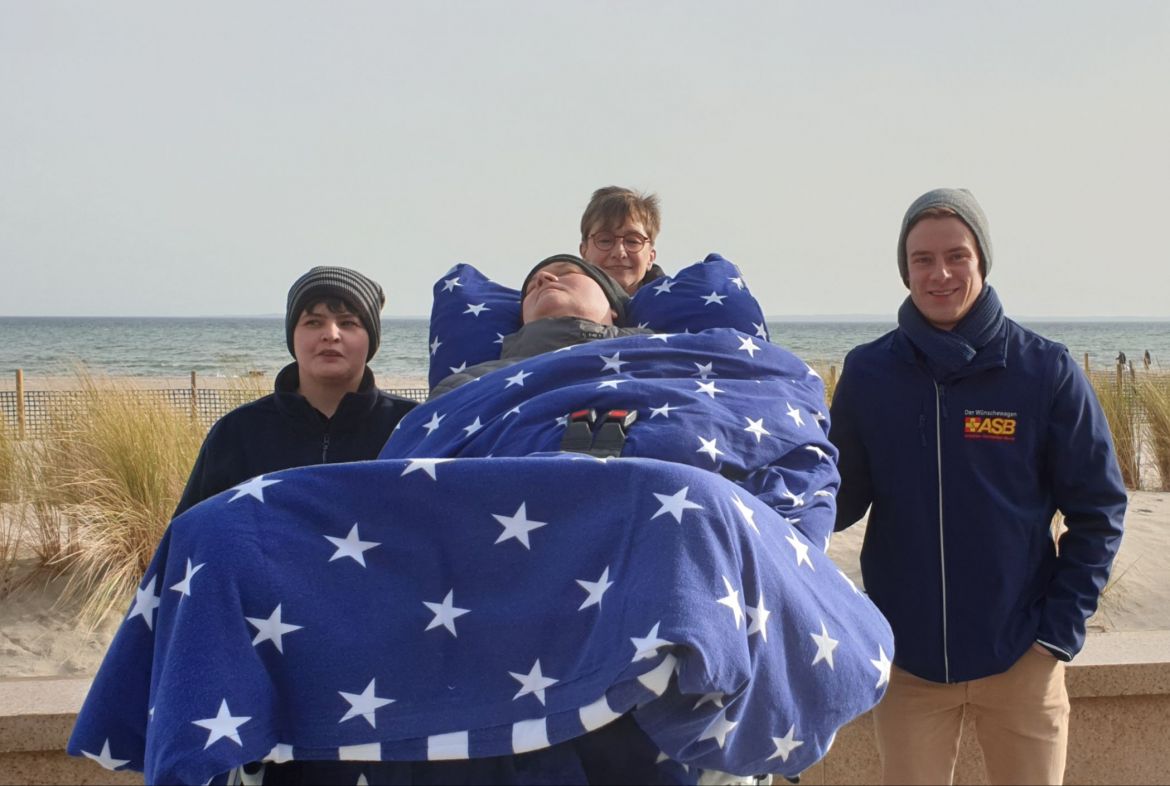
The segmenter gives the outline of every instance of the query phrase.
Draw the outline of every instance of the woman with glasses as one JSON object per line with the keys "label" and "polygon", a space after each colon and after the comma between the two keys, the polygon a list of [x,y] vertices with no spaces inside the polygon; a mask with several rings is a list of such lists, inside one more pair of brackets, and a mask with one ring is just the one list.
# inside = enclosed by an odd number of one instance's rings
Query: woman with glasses
{"label": "woman with glasses", "polygon": [[659,197],[616,186],[608,186],[595,191],[581,219],[581,233],[580,256],[589,263],[604,270],[622,286],[631,296],[643,285],[665,275],[662,269],[654,263],[656,255],[654,244],[660,225]]}

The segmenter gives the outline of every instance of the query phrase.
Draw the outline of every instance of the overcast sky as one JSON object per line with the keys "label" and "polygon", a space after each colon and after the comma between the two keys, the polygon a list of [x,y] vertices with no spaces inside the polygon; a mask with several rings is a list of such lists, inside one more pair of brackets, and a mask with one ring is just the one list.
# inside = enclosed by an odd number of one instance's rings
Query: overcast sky
{"label": "overcast sky", "polygon": [[941,185],[970,187],[988,213],[996,256],[989,280],[1014,316],[1170,316],[1170,2],[1154,0],[944,3],[934,2],[473,2],[67,3],[0,0],[0,315],[205,315],[282,313],[288,284],[313,264],[346,264],[379,279],[388,293],[387,315],[429,314],[432,283],[455,262],[464,261],[515,287],[534,262],[553,252],[577,250],[579,216],[594,188],[614,183],[657,192],[664,208],[658,260],[670,273],[716,250],[738,263],[768,315],[893,314],[906,292],[896,272],[895,244],[902,212],[919,193]]}

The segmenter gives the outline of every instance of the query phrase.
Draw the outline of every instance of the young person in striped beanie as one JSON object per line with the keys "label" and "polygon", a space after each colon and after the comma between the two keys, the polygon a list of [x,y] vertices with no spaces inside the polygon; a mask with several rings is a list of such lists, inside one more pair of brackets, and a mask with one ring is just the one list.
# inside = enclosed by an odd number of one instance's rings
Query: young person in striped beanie
{"label": "young person in striped beanie", "polygon": [[375,459],[401,417],[417,403],[379,391],[367,363],[374,356],[380,344],[380,313],[386,299],[380,285],[358,272],[344,267],[317,266],[297,279],[288,292],[285,320],[286,343],[295,360],[277,375],[274,393],[231,411],[211,427],[174,515],[207,498],[264,473],[313,464]]}

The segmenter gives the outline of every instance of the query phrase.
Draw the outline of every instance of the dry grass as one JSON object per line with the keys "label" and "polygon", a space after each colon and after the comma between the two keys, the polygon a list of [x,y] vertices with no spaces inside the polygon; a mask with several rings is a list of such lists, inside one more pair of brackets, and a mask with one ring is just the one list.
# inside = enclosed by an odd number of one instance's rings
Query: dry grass
{"label": "dry grass", "polygon": [[189,416],[161,403],[147,400],[123,386],[82,374],[79,380],[83,396],[68,412],[54,412],[49,433],[32,448],[34,470],[26,478],[35,517],[31,546],[44,566],[70,572],[66,592],[68,598],[82,600],[82,616],[95,624],[112,608],[123,604],[142,576],[167,525],[203,437],[203,429],[190,421]]}
{"label": "dry grass", "polygon": [[1090,378],[1111,430],[1123,480],[1127,488],[1140,489],[1140,456],[1141,438],[1139,412],[1132,393],[1132,387],[1127,384],[1119,385],[1116,379],[1109,376],[1094,374]]}
{"label": "dry grass", "polygon": [[19,474],[20,476],[18,445],[16,438],[7,425],[4,418],[0,415],[0,504],[18,502]]}
{"label": "dry grass", "polygon": [[1170,491],[1170,375],[1148,375],[1142,379],[1137,388],[1139,400],[1146,417],[1150,450],[1159,476],[1159,491]]}

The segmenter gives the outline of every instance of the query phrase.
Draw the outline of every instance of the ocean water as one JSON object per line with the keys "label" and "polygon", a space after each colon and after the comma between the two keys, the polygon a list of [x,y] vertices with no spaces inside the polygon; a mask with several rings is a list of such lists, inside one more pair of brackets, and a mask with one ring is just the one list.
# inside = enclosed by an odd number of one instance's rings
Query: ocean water
{"label": "ocean water", "polygon": [[[102,318],[0,317],[0,374],[8,375],[21,368],[27,376],[71,375],[80,363],[95,373],[134,377],[184,376],[193,371],[202,376],[236,377],[253,371],[273,374],[289,361],[281,317],[232,318]],[[1150,351],[1155,369],[1170,369],[1170,321],[1153,322],[1025,321],[1025,325],[1067,345],[1079,364],[1087,351],[1092,368],[1111,369],[1120,351],[1140,368],[1143,352]],[[875,339],[893,327],[893,322],[768,320],[772,340],[816,365],[839,365],[852,346]],[[378,377],[426,378],[428,321],[420,319],[383,319],[381,348],[370,365]]]}

